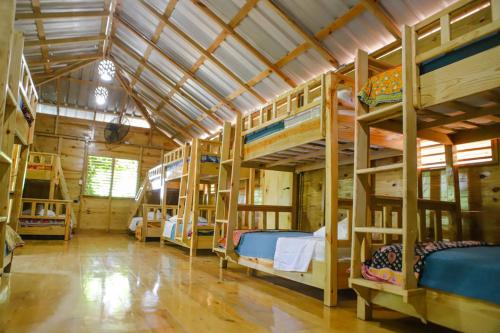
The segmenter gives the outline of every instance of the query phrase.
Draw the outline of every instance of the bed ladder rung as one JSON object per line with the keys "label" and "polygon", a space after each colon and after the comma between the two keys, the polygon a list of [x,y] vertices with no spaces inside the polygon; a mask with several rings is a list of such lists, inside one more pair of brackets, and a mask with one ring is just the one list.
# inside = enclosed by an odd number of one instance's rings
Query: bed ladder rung
{"label": "bed ladder rung", "polygon": [[402,101],[376,110],[359,116],[357,118],[358,121],[364,123],[369,123],[371,124],[382,121],[399,117],[402,115]]}
{"label": "bed ladder rung", "polygon": [[385,172],[389,171],[398,170],[403,168],[403,163],[395,163],[393,164],[375,167],[360,169],[356,170],[356,174],[358,175],[367,174],[372,174],[381,172]]}
{"label": "bed ladder rung", "polygon": [[229,222],[229,220],[221,219],[216,219],[216,221],[215,219],[216,223],[221,223],[228,224]]}
{"label": "bed ladder rung", "polygon": [[355,227],[354,230],[357,233],[374,233],[383,234],[402,235],[403,233],[403,229],[401,228],[392,228],[372,227]]}

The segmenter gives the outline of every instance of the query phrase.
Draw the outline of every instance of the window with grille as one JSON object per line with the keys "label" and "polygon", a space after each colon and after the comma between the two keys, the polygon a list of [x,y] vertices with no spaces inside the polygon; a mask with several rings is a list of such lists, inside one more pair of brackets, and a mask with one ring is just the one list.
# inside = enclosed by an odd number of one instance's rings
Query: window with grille
{"label": "window with grille", "polygon": [[[456,145],[454,148],[455,165],[466,165],[491,162],[494,160],[494,144],[493,140],[485,140],[469,143]],[[446,166],[445,155],[445,150],[444,145],[431,141],[422,140],[420,143],[420,164],[422,169],[439,168]]]}
{"label": "window with grille", "polygon": [[113,158],[98,156],[89,156],[88,159],[86,184],[84,194],[92,196],[109,196],[121,198],[134,198],[136,192],[138,177],[138,161],[134,160]]}

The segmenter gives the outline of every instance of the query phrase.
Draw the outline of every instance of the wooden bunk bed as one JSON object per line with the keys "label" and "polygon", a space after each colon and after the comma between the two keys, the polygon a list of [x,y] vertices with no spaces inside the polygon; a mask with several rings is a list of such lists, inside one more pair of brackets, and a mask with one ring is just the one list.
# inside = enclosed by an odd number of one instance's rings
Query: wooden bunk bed
{"label": "wooden bunk bed", "polygon": [[[216,209],[216,224],[213,249],[220,257],[222,266],[226,267],[228,260],[256,270],[268,273],[313,286],[324,289],[324,303],[331,306],[337,304],[337,289],[347,288],[347,269],[349,262],[339,261],[339,252],[348,247],[349,240],[337,240],[337,228],[339,208],[350,210],[351,201],[346,202],[338,198],[337,188],[339,163],[345,163],[349,158],[352,139],[353,116],[351,99],[353,80],[340,74],[327,73],[305,83],[291,91],[279,97],[261,109],[242,118],[238,116],[235,127],[228,123],[224,125]],[[290,225],[283,228],[297,230],[298,224],[297,214],[298,198],[297,174],[302,171],[325,168],[325,201],[332,204],[325,205],[326,255],[323,261],[313,261],[307,272],[280,271],[273,268],[273,260],[269,258],[251,258],[240,253],[232,235],[240,233],[240,229],[267,230],[267,216],[274,216],[275,222],[272,226],[276,229],[282,228],[279,223],[283,214],[291,214]],[[292,206],[238,204],[239,184],[242,167],[293,172]],[[261,214],[261,222],[257,225],[242,225],[242,213]],[[266,232],[254,232],[258,238]],[[339,152],[346,154],[341,156],[339,162]]]}
{"label": "wooden bunk bed", "polygon": [[19,214],[29,147],[33,140],[34,126],[38,96],[25,59],[23,55],[24,38],[22,33],[14,30],[14,23],[15,9],[11,1],[0,4],[1,29],[0,43],[3,52],[0,52],[0,127],[1,131],[0,140],[0,240],[1,247],[0,264],[0,275],[9,272],[12,262],[14,244],[6,244],[6,238],[8,231],[11,237],[17,228],[17,218]]}
{"label": "wooden bunk bed", "polygon": [[163,206],[167,208],[167,199],[169,191],[172,187],[178,190],[178,198],[177,215],[169,220],[165,220],[162,231],[161,243],[173,243],[189,249],[191,256],[195,256],[198,250],[204,250],[211,249],[215,216],[215,194],[217,181],[219,173],[220,151],[221,142],[214,140],[195,139],[191,145],[187,144],[165,155],[164,160],[164,169],[165,177]]}
{"label": "wooden bunk bed", "polygon": [[[498,285],[489,291],[487,284],[476,283],[476,287],[459,292],[455,282],[459,279],[463,284],[471,278],[467,276],[455,276],[439,286],[430,287],[426,284],[434,267],[446,265],[447,270],[458,273],[458,269],[467,255],[460,254],[433,267],[431,258],[440,258],[450,250],[434,252],[438,256],[426,257],[424,270],[417,282],[414,257],[427,237],[424,210],[449,211],[455,225],[451,240],[462,240],[457,166],[454,164],[453,145],[500,137],[500,124],[498,116],[499,105],[500,74],[497,69],[500,56],[500,0],[482,1],[461,0],[412,27],[405,26],[402,39],[401,100],[374,108],[356,100],[355,171],[351,270],[350,285],[358,294],[357,315],[359,319],[371,319],[374,304],[460,331],[498,332],[500,328],[500,307],[497,300],[492,300],[492,295],[498,294]],[[447,178],[454,189],[454,202],[437,202],[417,198],[421,188],[418,183],[418,137],[425,137],[446,145],[446,168]],[[402,198],[392,198],[379,204],[389,212],[395,202],[399,200],[401,219],[396,226],[391,218],[384,218],[382,225],[373,225],[369,208],[371,203],[370,193],[377,191],[368,179],[388,170],[402,170]],[[372,138],[370,130],[376,127],[403,133],[403,158],[401,163],[374,167],[369,162],[367,148]],[[396,251],[390,245],[396,242],[401,252],[401,269],[396,270],[394,284],[372,276],[371,271],[378,256],[385,253],[369,251],[375,235],[382,235],[381,250]],[[369,78],[369,71],[381,63],[370,60],[365,52],[358,50],[355,64],[356,90],[361,93],[367,83],[374,84],[374,77]],[[496,251],[496,256],[485,266],[498,269],[498,247],[475,247],[463,251]],[[492,273],[476,271],[478,263],[489,258],[478,256],[468,266],[475,276]],[[434,223],[434,240],[442,240],[442,224],[439,218]],[[477,291],[486,288],[483,297]]]}
{"label": "wooden bunk bed", "polygon": [[159,238],[161,233],[161,226],[162,214],[161,210],[162,172],[163,164],[159,164],[148,171],[147,175],[139,188],[135,198],[134,203],[129,213],[128,223],[130,231],[134,233],[135,236],[138,240],[145,241],[149,238]]}
{"label": "wooden bunk bed", "polygon": [[62,236],[66,241],[70,239],[74,216],[72,209],[72,201],[70,198],[61,165],[60,156],[55,154],[35,152],[31,152],[29,156],[26,178],[24,196],[21,201],[21,212],[19,218],[18,232],[22,235],[43,236]]}

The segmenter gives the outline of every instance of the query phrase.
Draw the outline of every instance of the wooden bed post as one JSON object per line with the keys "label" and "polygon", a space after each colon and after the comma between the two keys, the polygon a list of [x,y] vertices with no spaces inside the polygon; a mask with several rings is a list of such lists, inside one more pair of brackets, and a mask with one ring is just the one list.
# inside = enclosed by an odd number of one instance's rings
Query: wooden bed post
{"label": "wooden bed post", "polygon": [[[188,186],[193,187],[190,191],[192,200],[191,204],[192,206],[190,210],[185,213],[185,217],[188,218],[184,220],[186,227],[191,220],[191,237],[190,256],[196,256],[197,252],[198,242],[198,234],[197,230],[200,211],[199,210],[199,187],[200,181],[201,165],[202,149],[200,139],[196,139],[192,148],[194,152],[192,155],[193,160],[190,162],[194,163],[189,167],[194,167],[193,174],[193,178],[192,182]],[[187,236],[187,229],[186,234]]]}
{"label": "wooden bed post", "polygon": [[412,66],[413,45],[411,37],[412,33],[412,28],[404,25],[403,34],[402,57],[403,101],[403,197],[402,215],[403,219],[403,264],[402,268],[403,278],[402,288],[406,290],[417,288],[417,282],[413,271],[414,248],[417,237],[417,188],[418,184],[417,179],[417,120],[416,113],[413,102],[413,94],[411,89],[413,81],[412,76],[413,73]]}
{"label": "wooden bed post", "polygon": [[[6,133],[5,122],[9,119],[7,104],[7,85],[9,77],[11,50],[14,44],[13,37],[16,2],[13,0],[0,1],[0,34],[0,70],[0,144],[1,152],[5,157],[10,158],[11,151],[5,149],[9,142],[9,134]],[[6,163],[5,158],[2,158],[3,162],[0,162],[0,242],[2,249],[0,256],[0,273],[3,273],[4,257],[3,247],[5,242],[5,238],[8,206],[9,200],[10,163]],[[17,83],[15,89],[19,86]],[[14,113],[14,122],[15,120],[15,111]]]}
{"label": "wooden bed post", "polygon": [[30,146],[26,146],[22,145],[21,148],[18,165],[18,170],[16,176],[15,184],[13,201],[11,211],[11,216],[10,223],[12,228],[17,232],[18,226],[19,218],[22,208],[21,204],[28,163],[29,154]]}
{"label": "wooden bed post", "polygon": [[[326,117],[326,122],[325,173],[325,208],[326,250],[325,254],[326,274],[326,278],[324,292],[324,304],[328,306],[333,306],[337,305],[337,275],[338,253],[337,249],[338,237],[337,219],[338,217],[338,128],[337,99],[337,92],[338,78],[331,73],[325,76],[325,82],[326,103],[325,107]],[[296,214],[296,209],[292,208]]]}
{"label": "wooden bed post", "polygon": [[455,240],[462,240],[463,238],[462,232],[461,211],[460,195],[459,182],[459,172],[458,167],[454,165],[455,160],[453,152],[453,145],[445,145],[446,178],[447,180],[447,201],[455,201],[455,212],[449,212],[451,216],[448,216],[453,224],[453,226],[455,233]]}
{"label": "wooden bed post", "polygon": [[[369,148],[370,144],[369,129],[368,125],[357,121],[355,123],[355,135],[354,144],[355,148],[354,157],[354,173],[353,196],[353,225],[351,237],[352,238],[351,259],[351,268],[350,279],[356,279],[361,278],[361,264],[362,246],[366,239],[365,233],[357,233],[355,229],[367,226],[368,210],[368,178],[356,173],[357,169],[364,169],[369,167]],[[355,96],[356,96],[368,80],[368,54],[364,51],[358,49],[355,60]],[[364,292],[369,293],[368,288],[356,287],[356,291],[358,295],[357,305],[357,318],[367,320],[371,319],[371,306],[365,301],[368,297],[359,294]],[[364,115],[368,112],[368,108],[355,97],[355,117],[359,117]]]}

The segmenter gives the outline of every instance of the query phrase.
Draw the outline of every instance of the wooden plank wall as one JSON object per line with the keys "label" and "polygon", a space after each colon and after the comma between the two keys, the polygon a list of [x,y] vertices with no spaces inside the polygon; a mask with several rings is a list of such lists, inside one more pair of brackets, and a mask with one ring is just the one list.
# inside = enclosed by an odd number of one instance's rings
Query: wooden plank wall
{"label": "wooden plank wall", "polygon": [[34,140],[34,150],[42,152],[61,153],[62,166],[72,199],[76,201],[74,205],[75,213],[78,217],[77,221],[79,229],[94,229],[116,231],[127,231],[127,215],[132,199],[113,199],[81,196],[85,165],[85,156],[92,155],[136,159],[140,161],[140,176],[142,180],[150,168],[160,163],[162,151],[166,152],[176,147],[175,143],[160,133],[147,129],[131,127],[130,131],[123,144],[115,145],[106,145],[103,135],[105,123],[63,117],[59,117],[56,125],[56,116],[38,114],[36,125],[36,134]]}

